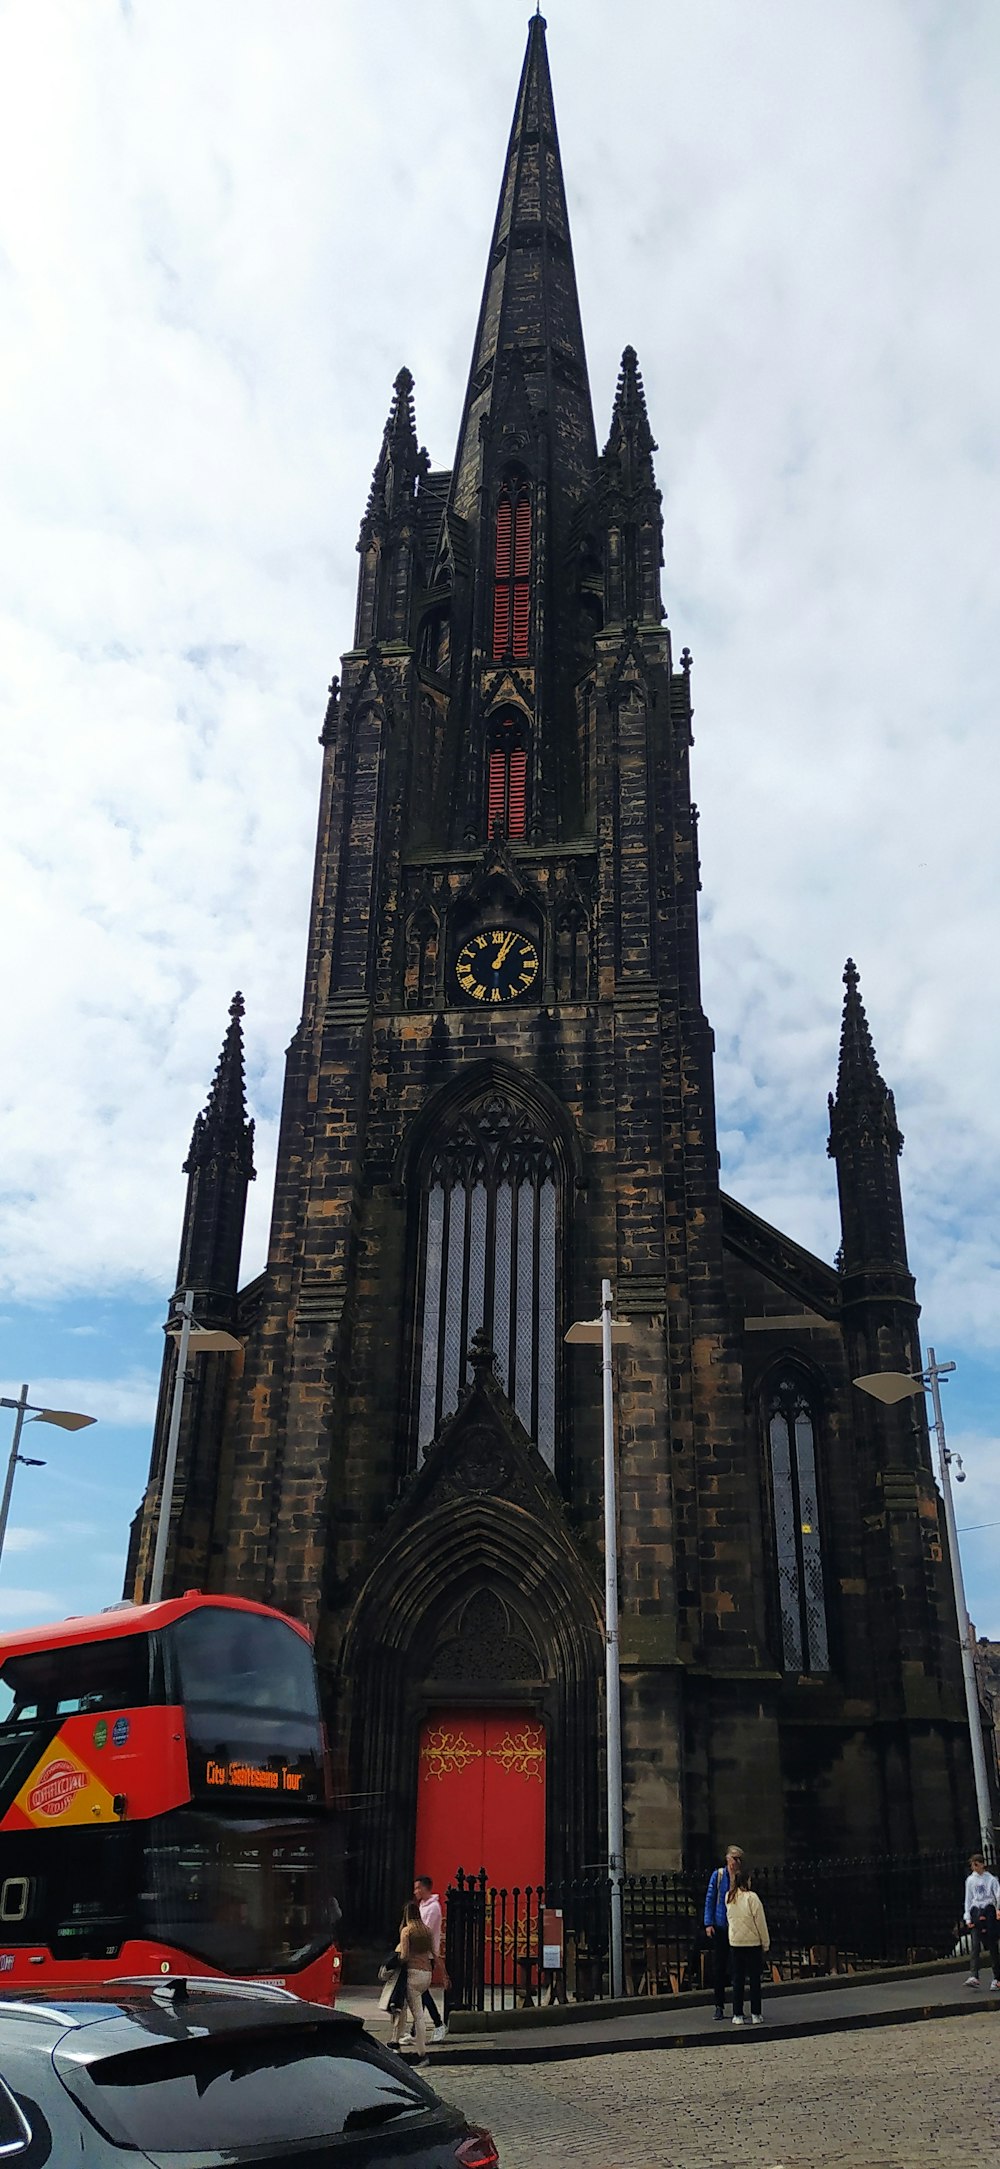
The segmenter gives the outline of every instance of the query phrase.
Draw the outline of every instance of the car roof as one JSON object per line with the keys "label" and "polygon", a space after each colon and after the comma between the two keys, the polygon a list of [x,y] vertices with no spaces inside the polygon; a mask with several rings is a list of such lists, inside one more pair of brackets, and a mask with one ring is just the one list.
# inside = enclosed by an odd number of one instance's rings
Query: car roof
{"label": "car roof", "polygon": [[83,1983],[56,1990],[39,1988],[0,1992],[0,2036],[12,2024],[21,2040],[43,2041],[50,2050],[57,2033],[62,2052],[86,2060],[140,2046],[144,2036],[173,2041],[254,2032],[280,2032],[319,2024],[346,2037],[363,2032],[363,2022],[352,2015],[308,2002],[286,1991],[246,1983],[158,1976],[110,1983],[101,1989]]}

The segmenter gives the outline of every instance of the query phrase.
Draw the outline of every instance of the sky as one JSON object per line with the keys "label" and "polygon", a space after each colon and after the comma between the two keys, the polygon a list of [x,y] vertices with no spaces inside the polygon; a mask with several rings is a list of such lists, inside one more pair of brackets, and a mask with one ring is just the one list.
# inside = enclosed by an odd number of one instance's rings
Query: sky
{"label": "sky", "polygon": [[[145,1482],[166,1299],[174,1283],[190,1126],[206,1095],[236,987],[242,989],[259,1177],[251,1192],[243,1277],[264,1265],[285,1048],[299,1017],[326,685],[352,635],[357,532],[397,369],[414,371],[418,430],[436,467],[451,463],[527,24],[521,0],[0,0],[0,1015],[0,1392],[94,1414],[90,1431],[26,1430],[23,1448],[47,1466],[19,1469],[0,1581],[0,1626],[118,1599],[128,1526]],[[844,959],[854,955],[880,1063],[906,1136],[901,1178],[925,1341],[958,1367],[943,1391],[949,1442],[968,1467],[957,1501],[970,1608],[979,1632],[1000,1636],[1000,1213],[996,691],[1000,330],[995,211],[1000,194],[1000,10],[982,0],[580,0],[549,0],[548,39],[599,442],[605,441],[622,346],[639,350],[665,499],[665,596],[676,649],[692,648],[705,1004],[715,1030],[722,1181],[744,1203],[829,1260],[840,1240],[825,1099],[835,1080]]]}

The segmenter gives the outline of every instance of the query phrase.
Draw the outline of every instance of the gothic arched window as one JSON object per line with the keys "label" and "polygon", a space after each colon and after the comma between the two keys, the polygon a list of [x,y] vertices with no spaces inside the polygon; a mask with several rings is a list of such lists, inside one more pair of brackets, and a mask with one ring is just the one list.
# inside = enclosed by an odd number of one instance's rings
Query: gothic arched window
{"label": "gothic arched window", "polygon": [[771,1389],[766,1404],[774,1536],[784,1668],[789,1671],[819,1673],[830,1669],[820,1532],[814,1408],[802,1379],[793,1374],[783,1374]]}
{"label": "gothic arched window", "polygon": [[527,829],[527,733],[523,720],[513,713],[506,713],[497,721],[490,732],[487,760],[487,834],[493,836],[498,820],[504,834],[512,838],[524,837]]}
{"label": "gothic arched window", "polygon": [[550,1467],[555,1458],[558,1276],[557,1271],[561,1194],[558,1157],[535,1115],[494,1088],[456,1114],[425,1156],[422,1172],[420,1237],[417,1283],[417,1448],[421,1458],[442,1420],[454,1411],[465,1384],[469,1341],[482,1327],[494,1349],[499,1382]]}
{"label": "gothic arched window", "polygon": [[513,483],[505,483],[498,499],[495,527],[493,634],[492,653],[496,661],[510,654],[516,659],[526,659],[529,653],[531,562],[531,505],[527,488]]}

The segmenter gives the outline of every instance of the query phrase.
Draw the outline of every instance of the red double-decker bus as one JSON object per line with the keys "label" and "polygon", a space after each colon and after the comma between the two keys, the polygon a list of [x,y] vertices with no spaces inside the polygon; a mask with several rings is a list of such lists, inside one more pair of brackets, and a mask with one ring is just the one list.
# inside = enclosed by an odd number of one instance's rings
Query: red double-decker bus
{"label": "red double-decker bus", "polygon": [[0,1635],[0,1986],[112,1979],[139,1973],[234,1975],[281,1985],[321,2002],[334,2002],[339,1981],[328,1762],[311,1637],[299,1623],[253,1602],[189,1592],[184,1597]]}

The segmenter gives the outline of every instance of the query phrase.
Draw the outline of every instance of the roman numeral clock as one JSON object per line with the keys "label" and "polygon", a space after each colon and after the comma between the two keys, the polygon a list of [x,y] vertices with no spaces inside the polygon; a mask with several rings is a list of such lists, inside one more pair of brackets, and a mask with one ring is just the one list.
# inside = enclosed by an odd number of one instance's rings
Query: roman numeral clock
{"label": "roman numeral clock", "polygon": [[537,980],[539,972],[539,952],[534,939],[516,929],[498,927],[472,935],[464,944],[456,958],[455,975],[459,993],[463,999],[488,1005],[515,1001],[527,995]]}

